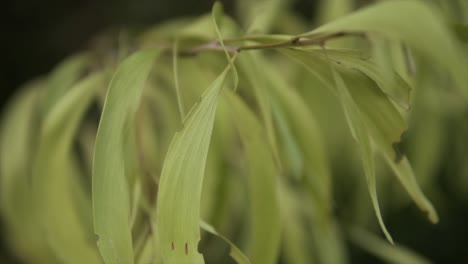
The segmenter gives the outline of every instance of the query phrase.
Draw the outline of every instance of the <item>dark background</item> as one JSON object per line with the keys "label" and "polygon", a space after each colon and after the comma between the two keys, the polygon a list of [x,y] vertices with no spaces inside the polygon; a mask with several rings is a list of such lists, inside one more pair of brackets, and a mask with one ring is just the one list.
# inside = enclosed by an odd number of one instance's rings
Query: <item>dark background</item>
{"label": "dark background", "polygon": [[[131,28],[141,28],[174,17],[199,15],[210,11],[214,0],[198,0],[194,1],[180,0],[163,1],[153,0],[103,0],[4,0],[0,5],[0,112],[11,96],[19,86],[29,80],[48,73],[53,67],[67,56],[89,47],[91,39],[98,34],[114,29]],[[422,214],[413,207],[402,210],[398,215],[389,215],[386,222],[394,237],[399,243],[407,245],[438,263],[468,263],[467,253],[468,241],[468,205],[455,197],[448,190],[444,194],[451,207],[448,211],[439,211],[441,223],[435,226],[428,223]],[[302,16],[310,18],[314,14],[315,0],[296,0],[294,7]],[[380,263],[377,259],[352,246],[351,253],[353,257],[353,263]],[[0,225],[0,263],[17,263],[5,247]],[[228,13],[233,13],[232,8],[234,0],[222,1]],[[442,189],[444,189],[444,172],[440,176]]]}

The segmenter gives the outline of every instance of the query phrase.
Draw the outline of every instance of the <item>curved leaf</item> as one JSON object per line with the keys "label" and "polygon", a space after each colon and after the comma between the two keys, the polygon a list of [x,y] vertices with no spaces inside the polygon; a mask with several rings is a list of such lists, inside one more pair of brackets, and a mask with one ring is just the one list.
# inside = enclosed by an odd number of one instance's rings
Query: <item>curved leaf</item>
{"label": "curved leaf", "polygon": [[218,233],[215,228],[207,223],[202,221],[200,224],[201,228],[207,232],[208,232],[221,238],[230,245],[231,250],[230,251],[230,256],[239,264],[250,264],[250,261],[239,248],[226,237]]}
{"label": "curved leaf", "polygon": [[465,73],[468,69],[464,59],[460,59],[464,56],[459,45],[448,29],[444,27],[443,20],[438,12],[426,4],[421,1],[414,1],[396,0],[394,1],[385,1],[362,9],[342,18],[324,25],[312,31],[305,33],[299,36],[306,37],[313,37],[335,33],[344,32],[373,32],[382,33],[390,37],[403,40],[413,49],[443,68],[449,70],[464,95],[468,97],[468,90],[466,86],[468,79]]}
{"label": "curved leaf", "polygon": [[246,158],[248,173],[248,187],[250,195],[250,220],[251,230],[250,241],[250,252],[252,263],[276,263],[279,255],[279,248],[281,236],[281,221],[279,199],[278,194],[277,177],[278,173],[274,161],[273,155],[264,136],[264,130],[260,122],[253,113],[239,97],[231,93],[227,93],[229,102],[233,109],[234,118],[243,144]]}
{"label": "curved leaf", "polygon": [[222,73],[203,94],[200,102],[192,108],[184,121],[182,130],[175,134],[164,160],[158,192],[156,218],[160,248],[164,262],[168,264],[175,263],[204,263],[203,257],[198,251],[198,243],[200,239],[200,230],[199,226],[200,216],[200,202],[204,172],[216,110],[218,96],[229,71],[230,65]]}
{"label": "curved leaf", "polygon": [[79,82],[56,103],[50,110],[44,122],[41,132],[41,137],[34,165],[33,186],[35,201],[39,211],[40,223],[45,232],[46,239],[59,260],[65,263],[102,263],[96,247],[92,230],[87,230],[80,220],[78,209],[74,199],[75,192],[71,189],[80,187],[73,185],[75,175],[73,169],[71,151],[74,136],[87,107],[91,102],[92,97],[103,82],[103,74],[94,74]]}
{"label": "curved leaf", "polygon": [[5,108],[2,118],[0,134],[0,210],[3,222],[6,227],[4,236],[7,241],[12,244],[14,253],[24,262],[49,263],[54,261],[53,255],[43,241],[42,230],[37,224],[38,218],[31,187],[31,166],[35,148],[35,143],[39,137],[35,132],[39,128],[34,121],[37,117],[40,90],[44,87],[42,82],[36,81],[23,87],[20,92],[15,96]]}
{"label": "curved leaf", "polygon": [[127,142],[132,140],[130,137],[134,119],[145,83],[154,61],[159,54],[160,50],[143,50],[132,55],[123,61],[117,69],[109,85],[104,107],[97,135],[94,158],[93,177],[93,204],[95,233],[99,236],[98,245],[101,253],[106,263],[133,263],[134,259],[130,229],[130,198],[128,182],[126,154],[124,150]]}

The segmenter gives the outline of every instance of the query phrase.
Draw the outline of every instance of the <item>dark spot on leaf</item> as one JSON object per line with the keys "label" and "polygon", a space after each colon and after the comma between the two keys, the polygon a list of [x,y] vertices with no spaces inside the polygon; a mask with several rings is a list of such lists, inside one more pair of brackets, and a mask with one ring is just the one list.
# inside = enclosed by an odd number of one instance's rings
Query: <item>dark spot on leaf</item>
{"label": "dark spot on leaf", "polygon": [[171,242],[171,248],[173,252],[175,249],[175,247],[174,242]]}
{"label": "dark spot on leaf", "polygon": [[188,255],[188,243],[185,243],[185,254]]}

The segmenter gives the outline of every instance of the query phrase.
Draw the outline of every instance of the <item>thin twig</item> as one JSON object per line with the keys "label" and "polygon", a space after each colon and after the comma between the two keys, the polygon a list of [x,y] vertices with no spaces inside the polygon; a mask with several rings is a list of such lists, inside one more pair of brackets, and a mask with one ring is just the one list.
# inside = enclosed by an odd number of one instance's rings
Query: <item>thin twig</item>
{"label": "thin twig", "polygon": [[[231,53],[237,53],[242,51],[251,50],[271,49],[284,48],[307,46],[318,45],[323,45],[327,41],[333,39],[350,36],[366,36],[362,33],[354,32],[339,32],[334,34],[329,35],[325,35],[313,38],[299,37],[294,37],[287,41],[267,44],[248,45],[240,46],[225,46],[226,50]],[[218,41],[214,41],[187,49],[178,51],[179,56],[196,56],[199,52],[208,51],[225,51]]]}

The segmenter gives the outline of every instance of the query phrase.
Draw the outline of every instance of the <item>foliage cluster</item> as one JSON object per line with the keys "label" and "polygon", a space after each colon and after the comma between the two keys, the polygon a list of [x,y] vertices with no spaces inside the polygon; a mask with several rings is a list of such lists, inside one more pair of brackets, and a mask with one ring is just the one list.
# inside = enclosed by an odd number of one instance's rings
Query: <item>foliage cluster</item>
{"label": "foliage cluster", "polygon": [[[238,22],[223,14],[221,4],[215,4],[211,14],[196,18],[183,18],[158,25],[140,34],[124,33],[119,37],[117,50],[97,48],[68,58],[48,76],[28,83],[12,101],[3,116],[0,143],[1,215],[7,225],[10,245],[21,260],[31,263],[226,263],[232,259],[239,263],[348,263],[347,240],[387,261],[397,263],[429,263],[427,259],[399,245],[395,245],[382,216],[413,201],[432,223],[438,221],[437,212],[420,188],[437,195],[434,178],[448,131],[443,124],[449,120],[457,120],[450,139],[467,147],[468,66],[467,62],[468,6],[467,1],[383,1],[343,16],[353,10],[350,0],[323,1],[318,27],[311,31],[290,9],[288,1],[238,1]],[[468,190],[468,165],[462,161],[468,154],[461,146],[453,156],[455,172],[452,179],[461,195]],[[379,225],[388,242],[368,230]]]}

